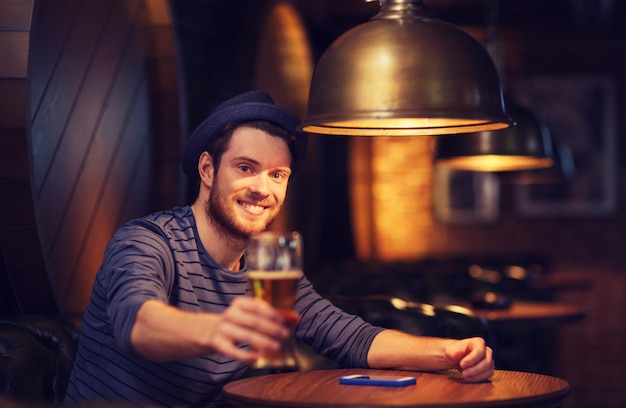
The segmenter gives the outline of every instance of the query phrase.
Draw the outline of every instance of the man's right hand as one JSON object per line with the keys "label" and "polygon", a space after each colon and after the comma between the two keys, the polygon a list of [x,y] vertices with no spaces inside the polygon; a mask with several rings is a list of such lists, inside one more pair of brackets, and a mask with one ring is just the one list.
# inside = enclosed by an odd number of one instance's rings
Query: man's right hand
{"label": "man's right hand", "polygon": [[[279,312],[264,301],[246,296],[236,298],[222,314],[183,311],[155,300],[147,301],[140,307],[131,334],[131,343],[136,351],[144,358],[156,361],[172,361],[217,352],[247,363],[255,361],[261,352],[279,350],[281,341],[289,337],[291,333],[287,323]],[[245,344],[250,345],[249,349],[241,348]]]}
{"label": "man's right hand", "polygon": [[[255,298],[242,296],[235,299],[221,316],[221,320],[215,326],[210,341],[211,347],[216,351],[242,361],[250,363],[256,360],[260,353],[267,351],[278,351],[281,346],[281,342],[291,336],[291,332],[283,316],[266,302]],[[240,344],[247,344],[251,347],[247,350],[240,348]]]}

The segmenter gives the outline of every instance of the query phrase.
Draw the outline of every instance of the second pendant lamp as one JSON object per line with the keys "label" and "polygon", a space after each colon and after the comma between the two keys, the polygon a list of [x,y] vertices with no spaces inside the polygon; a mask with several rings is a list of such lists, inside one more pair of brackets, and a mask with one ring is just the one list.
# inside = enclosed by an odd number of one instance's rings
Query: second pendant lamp
{"label": "second pendant lamp", "polygon": [[442,136],[437,139],[436,146],[435,160],[437,165],[458,170],[499,172],[546,168],[553,164],[551,136],[546,126],[529,110],[506,98],[507,111],[516,124],[506,129],[495,131],[489,131],[459,135]]}
{"label": "second pendant lamp", "polygon": [[[444,136],[436,140],[435,165],[452,169],[470,171],[505,172],[549,168],[553,163],[553,158],[551,135],[545,124],[530,110],[520,105],[505,95],[504,99],[507,107],[507,111],[514,124],[508,128],[494,131],[490,130],[456,136]],[[486,50],[495,62],[500,75],[504,76],[504,61],[502,57],[500,42],[495,34],[496,30],[497,2],[490,2],[488,9],[487,39],[485,45]]]}

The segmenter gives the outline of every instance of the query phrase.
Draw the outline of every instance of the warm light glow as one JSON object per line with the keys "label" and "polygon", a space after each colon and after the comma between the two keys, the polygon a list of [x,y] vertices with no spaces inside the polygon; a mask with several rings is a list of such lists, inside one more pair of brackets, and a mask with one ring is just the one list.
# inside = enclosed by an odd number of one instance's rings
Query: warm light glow
{"label": "warm light glow", "polygon": [[359,137],[350,139],[350,168],[351,212],[357,257],[362,260],[407,260],[416,259],[427,253],[430,246],[429,233],[434,223],[432,211],[433,201],[433,139],[428,137],[417,138],[405,137],[383,137],[371,138]]}
{"label": "warm light glow", "polygon": [[313,59],[308,37],[302,21],[295,8],[288,3],[278,3],[270,10],[265,19],[258,42],[258,48],[255,67],[255,87],[271,94],[276,102],[302,117],[305,112],[308,100],[310,83],[313,71]]}
{"label": "warm light glow", "polygon": [[304,125],[302,131],[319,134],[354,136],[391,136],[434,135],[468,133],[503,129],[510,126],[506,123],[492,123],[481,120],[448,119],[440,118],[372,118],[357,120],[327,122],[316,125]]}
{"label": "warm light glow", "polygon": [[161,25],[170,26],[172,23],[172,16],[170,10],[169,5],[167,0],[148,0],[145,2],[148,19],[151,25]]}
{"label": "warm light glow", "polygon": [[551,167],[554,161],[550,158],[544,158],[524,156],[500,155],[475,155],[473,156],[461,156],[437,160],[437,165],[451,169],[460,170],[493,172],[508,171],[515,171],[523,169],[538,169]]}

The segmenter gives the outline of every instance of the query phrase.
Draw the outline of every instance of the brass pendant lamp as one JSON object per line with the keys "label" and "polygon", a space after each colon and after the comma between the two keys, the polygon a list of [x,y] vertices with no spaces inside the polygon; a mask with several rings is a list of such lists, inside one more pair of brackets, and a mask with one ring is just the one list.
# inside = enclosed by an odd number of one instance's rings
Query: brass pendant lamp
{"label": "brass pendant lamp", "polygon": [[307,116],[300,128],[306,132],[333,135],[400,136],[409,135],[434,135],[476,132],[506,128],[511,124],[505,110],[500,81],[494,64],[484,47],[468,34],[455,26],[435,18],[423,6],[421,0],[381,0],[381,9],[371,20],[352,29],[342,35],[325,51],[314,70],[309,96]]}
{"label": "brass pendant lamp", "polygon": [[496,131],[490,131],[460,135],[443,136],[437,139],[435,157],[436,165],[458,170],[499,172],[546,168],[553,165],[553,157],[551,138],[547,128],[533,113],[510,100],[506,99],[507,110],[515,124],[507,129]]}

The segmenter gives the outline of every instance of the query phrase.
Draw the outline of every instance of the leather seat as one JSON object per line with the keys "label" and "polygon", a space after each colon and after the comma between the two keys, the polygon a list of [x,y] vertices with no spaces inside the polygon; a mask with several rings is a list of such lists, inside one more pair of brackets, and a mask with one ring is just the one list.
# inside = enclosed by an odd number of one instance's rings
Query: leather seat
{"label": "leather seat", "polygon": [[0,396],[17,401],[50,403],[57,405],[61,404],[65,393],[77,349],[82,314],[64,314],[49,316],[37,314],[25,314],[0,318]]}

